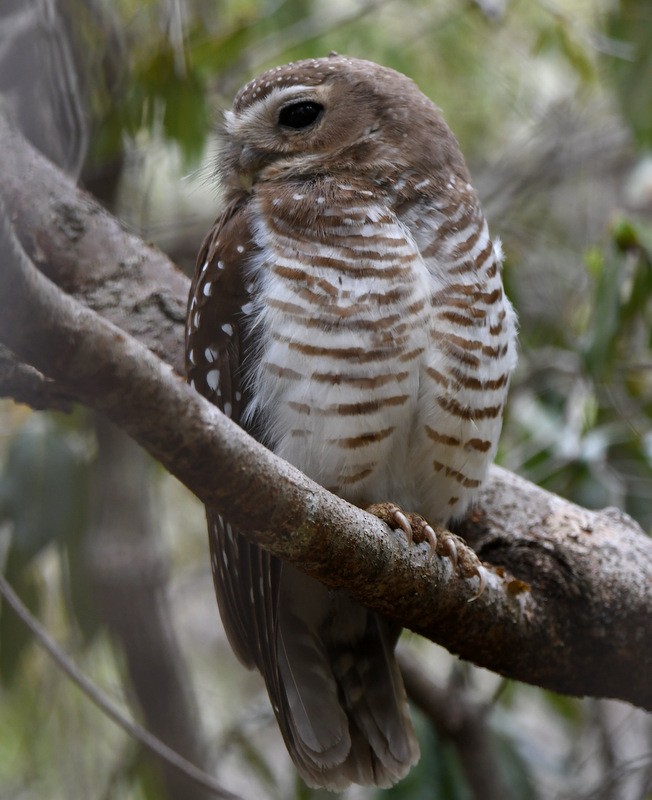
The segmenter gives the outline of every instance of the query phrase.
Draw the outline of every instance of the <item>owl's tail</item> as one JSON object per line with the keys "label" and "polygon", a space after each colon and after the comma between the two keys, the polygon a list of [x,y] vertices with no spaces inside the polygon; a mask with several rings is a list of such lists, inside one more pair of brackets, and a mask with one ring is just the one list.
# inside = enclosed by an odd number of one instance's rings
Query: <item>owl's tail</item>
{"label": "owl's tail", "polygon": [[[293,581],[292,602],[280,602],[277,635],[277,668],[273,679],[265,675],[273,706],[288,750],[302,778],[309,786],[341,790],[352,783],[389,787],[402,778],[419,758],[419,748],[410,718],[403,683],[394,654],[395,638],[385,620],[361,607],[344,593],[331,592],[302,575],[298,582],[303,590],[297,605],[297,584]],[[326,604],[329,614],[322,613]]]}

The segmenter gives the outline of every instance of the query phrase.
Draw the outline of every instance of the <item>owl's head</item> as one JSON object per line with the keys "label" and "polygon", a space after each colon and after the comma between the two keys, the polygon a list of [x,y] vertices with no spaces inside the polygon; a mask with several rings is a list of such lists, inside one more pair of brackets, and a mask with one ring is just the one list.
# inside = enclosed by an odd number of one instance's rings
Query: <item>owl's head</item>
{"label": "owl's head", "polygon": [[223,174],[227,182],[246,184],[264,179],[305,177],[342,172],[376,180],[379,175],[388,179],[406,173],[427,176],[454,172],[466,178],[466,168],[457,143],[436,106],[404,75],[369,61],[333,55],[325,58],[295,62],[269,70],[243,87],[237,95],[231,110],[226,112],[224,130]]}

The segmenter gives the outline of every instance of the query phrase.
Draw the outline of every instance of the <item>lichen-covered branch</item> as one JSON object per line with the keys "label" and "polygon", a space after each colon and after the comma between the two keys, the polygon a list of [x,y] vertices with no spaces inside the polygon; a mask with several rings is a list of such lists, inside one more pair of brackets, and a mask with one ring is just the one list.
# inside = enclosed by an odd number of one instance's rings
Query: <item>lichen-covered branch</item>
{"label": "lichen-covered branch", "polygon": [[[189,280],[157,249],[129,233],[88,194],[80,191],[70,179],[27,143],[0,113],[0,140],[3,155],[0,176],[0,192],[23,247],[33,263],[60,287],[132,335],[147,341],[148,347],[171,365],[180,373],[183,369],[183,328]],[[0,298],[3,308],[10,302],[10,295]]]}
{"label": "lichen-covered branch", "polygon": [[[481,497],[476,515],[462,529],[490,568],[486,590],[473,602],[478,580],[453,571],[447,559],[429,559],[427,545],[410,547],[375,518],[333,496],[261,446],[184,384],[179,372],[183,320],[168,308],[182,308],[188,283],[163,256],[122,232],[117,224],[1,125],[0,144],[9,164],[22,160],[22,171],[29,169],[29,183],[1,176],[0,194],[7,208],[0,227],[0,295],[3,299],[0,341],[25,362],[124,429],[204,501],[220,509],[237,528],[327,585],[346,588],[359,600],[468,659],[507,676],[563,692],[618,697],[652,710],[652,637],[648,636],[652,601],[652,543],[631,520],[616,511],[591,512],[564,501],[497,467]],[[65,196],[68,219],[76,220],[71,234],[52,210]],[[92,278],[97,261],[112,285],[111,299]],[[134,303],[134,297],[152,298],[158,292],[167,302]]]}

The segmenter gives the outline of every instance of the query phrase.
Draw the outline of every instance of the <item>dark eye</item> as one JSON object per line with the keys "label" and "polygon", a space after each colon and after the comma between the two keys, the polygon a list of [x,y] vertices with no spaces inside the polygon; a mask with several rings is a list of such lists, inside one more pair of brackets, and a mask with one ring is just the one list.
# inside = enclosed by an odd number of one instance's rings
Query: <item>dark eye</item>
{"label": "dark eye", "polygon": [[323,106],[318,103],[310,101],[303,101],[291,104],[281,109],[278,121],[280,125],[296,129],[306,128],[317,120],[323,110]]}

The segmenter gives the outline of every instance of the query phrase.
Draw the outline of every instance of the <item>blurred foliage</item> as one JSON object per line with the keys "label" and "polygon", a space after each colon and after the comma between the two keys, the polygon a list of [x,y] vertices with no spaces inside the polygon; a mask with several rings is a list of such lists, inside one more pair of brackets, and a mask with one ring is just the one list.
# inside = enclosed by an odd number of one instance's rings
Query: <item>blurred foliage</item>
{"label": "blurred foliage", "polygon": [[[536,69],[529,74],[522,67],[529,59],[541,59],[540,65],[556,63],[571,88],[593,81],[597,73],[597,54],[586,26],[587,11],[579,18],[582,3],[569,4],[574,8],[565,15],[543,3],[520,3],[497,19],[482,12],[482,4],[469,0],[411,1],[362,0],[325,5],[309,0],[256,0],[252,2],[132,2],[105,3],[95,17],[97,26],[106,28],[107,15],[113,18],[112,50],[105,47],[104,64],[119,91],[95,93],[95,109],[102,112],[97,141],[102,142],[104,158],[109,158],[122,147],[124,134],[134,136],[140,129],[158,130],[190,159],[196,157],[210,128],[205,122],[214,116],[217,107],[228,106],[233,93],[245,79],[275,63],[325,54],[334,50],[377,60],[409,74],[444,107],[468,153],[481,146],[484,155],[499,144],[506,125],[528,112],[528,102],[538,101]],[[495,57],[501,49],[505,58]]]}
{"label": "blurred foliage", "polygon": [[426,800],[440,797],[449,800],[472,800],[472,796],[466,786],[457,755],[451,744],[439,736],[431,724],[419,714],[414,714],[414,720],[421,750],[421,759],[404,780],[390,789],[378,792],[378,796],[390,800]]}
{"label": "blurred foliage", "polygon": [[623,57],[613,59],[611,66],[611,76],[615,83],[618,100],[622,107],[626,118],[639,144],[647,149],[652,148],[652,114],[650,110],[650,87],[652,83],[652,7],[647,0],[620,0],[614,12],[610,14],[607,29],[608,35],[621,46],[617,51]]}
{"label": "blurred foliage", "polygon": [[[32,568],[39,555],[50,545],[56,546],[68,567],[70,598],[76,605],[77,618],[90,633],[92,623],[88,613],[88,587],[85,581],[79,546],[85,532],[88,491],[88,452],[80,436],[78,421],[59,415],[31,415],[10,441],[0,479],[0,523],[10,526],[12,535],[5,554],[4,573],[30,610],[38,616],[41,609],[38,572]],[[31,636],[8,609],[0,606],[0,682],[10,684],[17,675],[25,647],[30,643]]]}
{"label": "blurred foliage", "polygon": [[[126,155],[137,162],[152,151],[157,173],[176,154],[180,173],[157,196],[181,192],[181,171],[200,168],[217,114],[243,82],[268,66],[333,50],[379,61],[409,74],[442,108],[481,184],[488,175],[492,202],[513,190],[490,221],[505,243],[505,281],[521,318],[521,360],[512,391],[500,454],[502,462],[541,485],[591,508],[617,504],[652,529],[652,177],[633,201],[625,191],[628,175],[652,144],[652,8],[647,0],[593,1],[461,0],[202,0],[58,0],[67,17],[93,126],[84,180],[108,173],[114,183],[103,195],[135,226],[116,193]],[[4,431],[0,443],[0,555],[3,570],[30,609],[53,624],[101,680],[119,681],[120,671],[99,629],[83,565],[89,470],[94,446],[85,433],[83,416],[17,415],[0,411]],[[158,776],[134,756],[134,748],[52,674],[12,615],[1,607],[0,611],[0,798],[156,798],[161,792]],[[609,770],[584,703],[507,682],[488,716],[501,768],[515,800],[546,799],[569,787],[584,791]],[[417,725],[424,758],[404,781],[378,798],[467,800],[470,794],[453,748],[420,716]],[[239,724],[237,716],[228,729],[229,752],[238,752],[237,768],[264,797],[322,798],[301,784],[285,792],[277,757]],[[566,166],[554,173],[552,164],[572,138],[566,132],[597,136],[612,120],[632,138],[619,161],[572,151]],[[180,524],[170,540],[176,567],[195,587],[197,566],[188,562],[187,517],[203,513],[187,499],[188,510],[169,512]],[[211,648],[205,663],[196,655],[194,670],[202,675],[202,698],[226,672]],[[145,172],[137,172],[126,193],[145,198],[151,189]],[[542,140],[542,167],[533,169],[522,142]],[[472,672],[468,691],[491,698],[487,685]],[[217,208],[192,211],[204,227]],[[207,699],[205,717],[218,718],[224,711]],[[216,738],[224,736],[225,719],[211,727]],[[174,210],[157,224],[173,228]],[[207,637],[204,631],[193,642],[197,652]],[[186,243],[190,252],[197,251],[199,236]],[[546,741],[556,735],[563,744],[554,749]]]}
{"label": "blurred foliage", "polygon": [[614,504],[630,512],[647,530],[652,529],[652,462],[650,422],[652,411],[652,363],[651,359],[652,301],[652,225],[618,216],[613,222],[608,240],[584,252],[588,289],[578,301],[564,328],[557,329],[550,345],[530,348],[529,336],[541,337],[540,329],[531,333],[523,322],[521,337],[527,361],[521,367],[529,372],[514,390],[512,401],[511,431],[506,434],[519,442],[510,456],[510,464],[516,460],[519,471],[541,485],[592,509]]}

